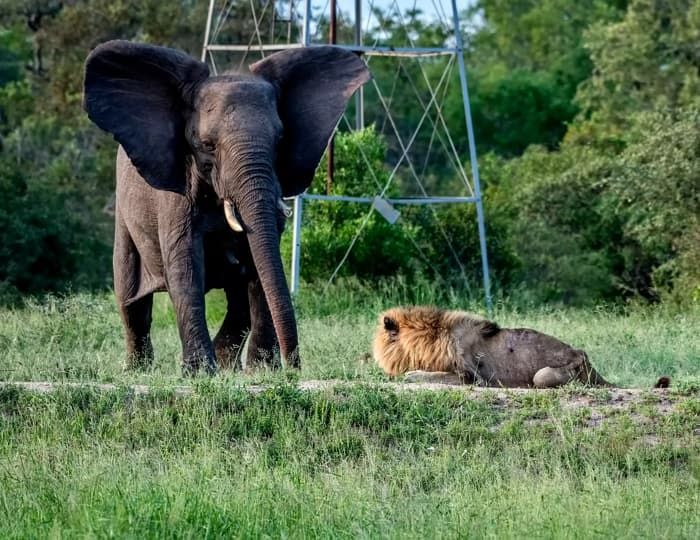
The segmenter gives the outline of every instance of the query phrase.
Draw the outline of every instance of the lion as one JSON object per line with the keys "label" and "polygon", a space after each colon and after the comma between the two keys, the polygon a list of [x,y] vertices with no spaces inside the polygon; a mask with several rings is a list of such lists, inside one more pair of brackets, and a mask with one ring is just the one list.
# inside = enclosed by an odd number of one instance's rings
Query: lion
{"label": "lion", "polygon": [[[501,328],[494,322],[463,311],[450,311],[418,306],[389,309],[380,315],[373,345],[374,359],[387,374],[393,376],[405,374],[408,382],[434,382],[448,384],[475,384],[483,386],[552,388],[575,381],[594,386],[613,386],[594,369],[584,351],[576,349],[552,336],[527,328]],[[669,380],[665,377],[657,381],[657,387],[667,387]]]}

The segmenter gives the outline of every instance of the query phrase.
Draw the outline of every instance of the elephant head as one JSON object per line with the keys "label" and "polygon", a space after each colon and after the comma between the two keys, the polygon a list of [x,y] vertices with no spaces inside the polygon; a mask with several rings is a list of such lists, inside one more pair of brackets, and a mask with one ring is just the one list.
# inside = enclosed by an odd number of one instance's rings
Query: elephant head
{"label": "elephant head", "polygon": [[221,201],[229,226],[247,235],[253,258],[270,310],[283,357],[294,366],[297,353],[296,322],[279,252],[279,204],[282,196],[292,196],[303,192],[311,183],[315,169],[350,96],[370,77],[366,66],[355,54],[333,47],[316,47],[288,50],[273,55],[251,66],[251,74],[228,74],[210,77],[207,65],[173,49],[121,41],[111,41],[98,46],[87,58],[84,85],[84,106],[90,118],[119,142],[142,177],[154,188],[188,194],[197,179],[209,183]]}

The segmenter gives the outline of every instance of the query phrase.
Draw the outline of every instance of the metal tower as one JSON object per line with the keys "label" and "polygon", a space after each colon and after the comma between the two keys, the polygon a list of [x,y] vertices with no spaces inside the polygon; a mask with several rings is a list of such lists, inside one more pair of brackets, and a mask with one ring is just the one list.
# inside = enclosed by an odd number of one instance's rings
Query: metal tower
{"label": "metal tower", "polygon": [[[377,22],[377,6],[394,9],[400,24],[406,24],[397,0],[343,0],[350,3],[352,16],[343,15],[353,23],[354,33],[350,43],[337,42],[336,30],[337,0],[328,0],[320,11],[307,0],[210,0],[201,60],[208,61],[216,74],[219,65],[241,69],[249,58],[253,60],[279,50],[329,44],[356,52],[368,63],[374,57],[391,57],[401,62],[405,59],[427,59],[439,56],[447,59],[442,77],[437,84],[431,84],[421,65],[422,84],[429,90],[426,100],[416,93],[424,114],[410,137],[401,136],[391,114],[391,98],[385,95],[375,81],[371,81],[387,120],[384,124],[390,126],[400,152],[386,185],[374,196],[356,197],[304,193],[294,198],[291,292],[299,290],[302,215],[305,202],[330,201],[346,201],[371,205],[368,216],[375,210],[386,216],[393,214],[393,205],[475,204],[476,210],[486,307],[490,313],[492,306],[483,205],[469,97],[457,0],[421,0],[421,7],[433,7],[432,15],[451,37],[440,47],[416,47],[416,37],[406,30],[406,46],[400,47],[381,43],[382,28],[374,32],[374,43],[363,43],[363,12],[367,29],[372,21]],[[408,152],[422,125],[432,126],[431,147],[434,139],[438,140],[468,194],[457,196],[429,196]],[[456,66],[458,73],[466,127],[471,178],[468,176],[442,114],[440,99],[444,100],[447,90],[446,78]],[[389,199],[383,197],[401,165],[419,186],[420,196]],[[355,95],[355,121],[351,122],[345,117],[340,121],[349,129],[360,129],[364,126],[365,108],[363,90]],[[345,256],[333,274],[333,278],[361,234],[364,224],[358,231]],[[330,31],[330,39],[319,39],[319,29],[328,24]],[[458,265],[462,266],[444,230],[443,238],[449,245]],[[237,17],[235,30],[225,31],[233,17]],[[417,0],[402,0],[411,3],[414,11],[417,6]],[[332,175],[332,158],[329,168]],[[443,1],[449,5],[444,9]]]}

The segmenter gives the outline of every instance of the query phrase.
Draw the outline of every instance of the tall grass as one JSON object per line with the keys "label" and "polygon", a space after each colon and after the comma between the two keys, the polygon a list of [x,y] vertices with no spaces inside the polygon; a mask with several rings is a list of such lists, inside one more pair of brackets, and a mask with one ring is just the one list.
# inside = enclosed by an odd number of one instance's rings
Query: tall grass
{"label": "tall grass", "polygon": [[[22,308],[0,308],[0,380],[92,380],[122,382],[174,382],[180,379],[180,345],[171,304],[166,294],[156,295],[152,333],[156,355],[153,369],[143,373],[122,371],[124,350],[121,324],[111,295],[76,294],[63,297],[50,296],[26,301]],[[680,378],[697,376],[700,369],[700,311],[676,311],[664,306],[626,308],[618,306],[604,306],[589,310],[536,307],[522,308],[501,301],[496,306],[494,317],[502,326],[529,326],[556,336],[588,352],[595,366],[610,380],[619,385],[649,387],[660,374]],[[372,336],[378,313],[392,305],[427,304],[471,310],[485,315],[481,300],[462,290],[428,282],[409,283],[399,280],[372,287],[350,279],[325,290],[322,285],[305,284],[296,300],[299,323],[303,366],[300,377],[380,380],[384,377],[368,358]],[[207,313],[212,333],[216,331],[225,313],[225,300],[219,292],[211,292],[207,299]],[[251,377],[229,373],[222,377],[246,381]],[[269,378],[269,374],[259,373],[252,379]]]}
{"label": "tall grass", "polygon": [[[679,411],[665,418],[619,414],[597,429],[586,428],[589,413],[563,410],[555,399],[521,400],[509,409],[496,408],[488,398],[469,399],[459,392],[397,394],[390,391],[356,387],[311,393],[283,385],[256,396],[230,387],[201,383],[195,396],[180,398],[168,391],[136,397],[127,390],[107,393],[72,389],[41,396],[16,389],[0,389],[0,534],[1,538],[103,536],[150,538],[181,537],[401,538],[464,537],[476,538],[573,537],[698,538],[699,522],[700,442],[691,433],[700,413],[700,400],[688,397]],[[652,420],[654,439],[646,440]]]}
{"label": "tall grass", "polygon": [[[593,397],[602,400],[595,412],[588,406],[563,406],[579,389],[518,395],[507,408],[487,393],[475,399],[461,392],[400,393],[361,384],[386,379],[367,357],[378,312],[395,304],[426,303],[481,311],[479,300],[459,290],[428,283],[385,282],[378,290],[349,280],[326,290],[308,284],[297,298],[303,363],[300,378],[340,378],[354,383],[329,390],[305,393],[286,383],[288,373],[227,374],[190,380],[195,394],[178,398],[172,386],[180,383],[180,345],[168,296],[156,295],[152,333],[157,356],[152,371],[123,372],[122,328],[111,295],[75,295],[28,300],[24,306],[0,310],[0,380],[100,381],[117,383],[118,391],[101,392],[84,388],[66,388],[46,395],[0,386],[0,538],[89,537],[164,538],[379,538],[472,537],[476,538],[571,537],[697,538],[700,534],[700,389],[700,318],[697,312],[678,312],[662,307],[604,307],[588,311],[544,308],[522,309],[499,303],[494,317],[503,325],[536,327],[587,350],[596,366],[609,379],[623,385],[649,387],[658,374],[672,375],[676,389],[667,397],[650,394],[627,410],[605,402],[607,391]],[[214,332],[226,310],[221,294],[208,296],[207,316]],[[238,383],[264,380],[273,386],[257,396],[244,391]],[[136,396],[127,384],[136,382],[152,384],[151,394]]]}

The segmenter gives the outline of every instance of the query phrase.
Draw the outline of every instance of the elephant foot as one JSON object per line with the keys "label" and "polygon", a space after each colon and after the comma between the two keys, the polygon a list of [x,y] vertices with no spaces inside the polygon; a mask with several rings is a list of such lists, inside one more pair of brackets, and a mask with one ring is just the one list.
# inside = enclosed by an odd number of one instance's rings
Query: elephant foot
{"label": "elephant foot", "polygon": [[218,368],[216,359],[213,353],[203,353],[201,350],[193,353],[184,354],[182,362],[182,373],[184,377],[195,377],[202,367],[206,374],[212,376],[216,374]]}
{"label": "elephant foot", "polygon": [[139,343],[133,344],[127,344],[127,354],[125,364],[125,368],[128,370],[145,370],[152,367],[154,356],[153,346],[149,337],[143,340]]}
{"label": "elephant foot", "polygon": [[231,339],[226,336],[224,337],[217,336],[213,343],[216,358],[218,365],[221,369],[226,369],[241,370],[241,358],[242,344],[240,339]]}
{"label": "elephant foot", "polygon": [[240,354],[241,350],[240,346],[219,346],[215,344],[215,354],[218,365],[222,369],[231,369],[236,371],[241,369],[241,363]]}
{"label": "elephant foot", "polygon": [[274,333],[270,331],[259,331],[253,330],[248,342],[245,370],[250,371],[258,368],[279,369],[283,366],[280,359],[279,351]]}
{"label": "elephant foot", "polygon": [[245,368],[246,372],[254,371],[261,368],[274,369],[279,369],[282,367],[279,357],[272,348],[259,348],[249,343],[246,359]]}

